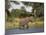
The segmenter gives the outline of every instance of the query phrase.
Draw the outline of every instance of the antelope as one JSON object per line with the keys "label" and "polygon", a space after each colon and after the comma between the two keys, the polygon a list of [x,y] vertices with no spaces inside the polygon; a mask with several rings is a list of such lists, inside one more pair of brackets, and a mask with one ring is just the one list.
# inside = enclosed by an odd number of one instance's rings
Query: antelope
{"label": "antelope", "polygon": [[32,17],[24,17],[26,18],[21,18],[20,21],[20,27],[19,28],[23,27],[24,30],[25,26],[26,25],[27,30],[29,28],[28,24],[29,22],[33,22]]}

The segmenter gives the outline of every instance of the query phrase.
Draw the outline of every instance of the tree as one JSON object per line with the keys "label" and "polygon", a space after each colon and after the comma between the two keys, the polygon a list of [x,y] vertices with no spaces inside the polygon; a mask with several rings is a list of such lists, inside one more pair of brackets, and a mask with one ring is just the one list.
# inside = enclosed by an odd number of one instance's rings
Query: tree
{"label": "tree", "polygon": [[10,16],[10,13],[8,9],[10,8],[10,5],[9,0],[5,0],[5,11],[7,14],[7,16]]}
{"label": "tree", "polygon": [[44,4],[42,3],[34,3],[33,8],[33,12],[35,17],[39,17],[44,16]]}

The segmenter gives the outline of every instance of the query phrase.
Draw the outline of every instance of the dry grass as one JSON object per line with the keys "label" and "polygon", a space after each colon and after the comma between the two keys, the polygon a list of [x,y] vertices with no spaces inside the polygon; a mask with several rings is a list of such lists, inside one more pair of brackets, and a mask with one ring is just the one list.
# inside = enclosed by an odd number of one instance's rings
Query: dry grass
{"label": "dry grass", "polygon": [[[7,28],[5,29],[10,29],[19,28],[19,18],[15,18],[17,19],[13,20],[13,22],[6,22],[5,27]],[[33,26],[37,28],[41,28],[45,26],[43,26],[44,24],[44,22],[42,21],[39,20],[41,19],[38,19],[33,22],[34,23],[29,22],[28,24],[29,28],[33,27]],[[17,21],[16,22],[16,20],[17,20]]]}

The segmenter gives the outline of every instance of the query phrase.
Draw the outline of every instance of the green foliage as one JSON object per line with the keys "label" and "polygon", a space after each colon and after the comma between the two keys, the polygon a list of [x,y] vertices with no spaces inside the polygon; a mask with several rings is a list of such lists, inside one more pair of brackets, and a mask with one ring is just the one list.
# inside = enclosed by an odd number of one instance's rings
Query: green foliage
{"label": "green foliage", "polygon": [[20,16],[21,13],[23,13],[22,10],[18,9],[14,10],[12,10],[11,14],[13,14],[11,15],[15,17]]}
{"label": "green foliage", "polygon": [[15,9],[17,10],[13,9],[11,13],[11,14],[13,17],[17,17],[17,16],[19,17],[24,16],[22,17],[31,16],[31,13],[29,13],[22,9]]}
{"label": "green foliage", "polygon": [[34,16],[35,14],[37,18],[38,17],[44,16],[44,4],[42,3],[34,3],[33,9],[34,8],[33,10],[36,10],[36,12],[33,11],[34,14],[35,12]]}

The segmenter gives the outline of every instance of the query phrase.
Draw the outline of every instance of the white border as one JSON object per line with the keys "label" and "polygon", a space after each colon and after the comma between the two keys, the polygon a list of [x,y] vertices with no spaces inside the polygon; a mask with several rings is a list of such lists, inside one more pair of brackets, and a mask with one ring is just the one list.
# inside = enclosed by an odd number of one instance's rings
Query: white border
{"label": "white border", "polygon": [[[0,35],[5,35],[5,0],[0,0]],[[26,1],[37,2],[44,2],[44,20],[45,18],[44,23],[44,29],[45,27],[44,31],[45,31],[44,33],[37,33],[25,34],[18,34],[21,35],[46,35],[46,5],[46,0],[19,0],[22,1]]]}
{"label": "white border", "polygon": [[44,2],[44,0],[10,0],[13,1],[23,1],[34,2]]}
{"label": "white border", "polygon": [[[26,1],[37,2],[44,2],[44,0],[16,0],[17,1]],[[15,1],[15,0],[14,0],[14,1]]]}
{"label": "white border", "polygon": [[4,4],[5,1],[4,0],[0,0],[0,35],[4,35],[5,33],[5,2]]}

